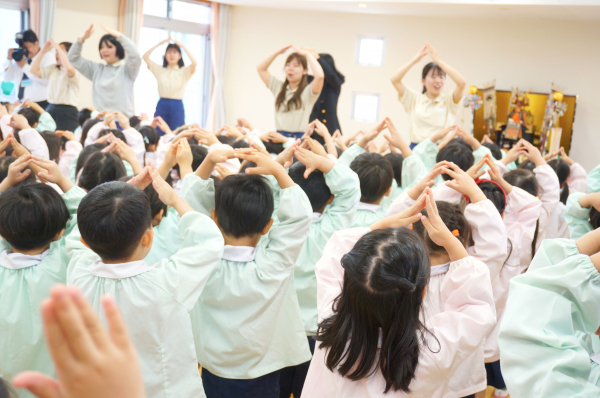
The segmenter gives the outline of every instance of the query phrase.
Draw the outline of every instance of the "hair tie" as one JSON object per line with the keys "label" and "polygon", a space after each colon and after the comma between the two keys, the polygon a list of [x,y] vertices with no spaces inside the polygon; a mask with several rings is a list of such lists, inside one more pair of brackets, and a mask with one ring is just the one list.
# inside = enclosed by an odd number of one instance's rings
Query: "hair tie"
{"label": "hair tie", "polygon": [[452,235],[456,237],[459,237],[460,235],[460,233],[458,229],[453,229],[455,230],[451,231]]}
{"label": "hair tie", "polygon": [[399,284],[399,288],[407,292],[412,293],[416,290],[416,285],[405,278],[401,278],[398,280]]}
{"label": "hair tie", "polygon": [[145,136],[144,135],[143,140],[146,144],[149,144],[149,140],[147,136]]}

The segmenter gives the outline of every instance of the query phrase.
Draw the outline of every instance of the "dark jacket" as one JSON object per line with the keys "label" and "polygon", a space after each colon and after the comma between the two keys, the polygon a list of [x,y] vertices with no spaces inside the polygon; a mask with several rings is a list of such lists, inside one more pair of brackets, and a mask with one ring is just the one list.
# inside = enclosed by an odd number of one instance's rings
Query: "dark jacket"
{"label": "dark jacket", "polygon": [[[337,115],[337,106],[339,97],[341,90],[341,86],[345,80],[344,76],[336,70],[333,58],[328,54],[319,54],[320,58],[318,60],[324,72],[324,85],[319,98],[313,108],[309,121],[311,122],[315,119],[319,119],[328,129],[331,135],[338,129],[341,131]],[[312,81],[313,77],[309,76],[309,81]]]}

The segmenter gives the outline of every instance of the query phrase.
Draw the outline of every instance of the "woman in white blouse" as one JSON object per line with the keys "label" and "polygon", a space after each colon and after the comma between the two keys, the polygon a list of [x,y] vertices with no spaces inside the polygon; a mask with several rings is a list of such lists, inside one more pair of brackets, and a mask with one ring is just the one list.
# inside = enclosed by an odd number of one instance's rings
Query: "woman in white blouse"
{"label": "woman in white blouse", "polygon": [[[185,124],[185,112],[183,104],[183,99],[186,85],[195,71],[197,62],[193,56],[185,46],[178,41],[175,40],[167,46],[163,60],[162,66],[150,60],[150,55],[156,48],[165,43],[169,42],[171,37],[162,41],[147,51],[143,56],[144,61],[157,80],[160,99],[157,104],[154,117],[160,116],[169,126],[172,131]],[[185,50],[191,62],[190,66],[185,66],[182,57],[181,47]],[[157,129],[160,135],[165,134],[158,127]]]}
{"label": "woman in white blouse", "polygon": [[[466,83],[463,77],[454,69],[441,60],[436,50],[430,44],[426,44],[410,62],[402,67],[392,76],[391,81],[398,92],[399,98],[409,115],[409,130],[412,148],[437,132],[453,124]],[[423,68],[422,77],[423,91],[420,93],[405,86],[402,81],[407,72],[424,57],[429,54],[433,62],[429,63]],[[451,95],[442,93],[447,75],[457,84]]]}

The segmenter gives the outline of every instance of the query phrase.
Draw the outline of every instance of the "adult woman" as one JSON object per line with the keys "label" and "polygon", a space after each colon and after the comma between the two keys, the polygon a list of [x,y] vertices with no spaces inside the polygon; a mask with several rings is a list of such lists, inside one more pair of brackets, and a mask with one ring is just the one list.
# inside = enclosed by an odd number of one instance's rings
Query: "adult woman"
{"label": "adult woman", "polygon": [[[411,142],[411,148],[415,146],[440,130],[453,124],[466,83],[463,77],[454,69],[441,60],[436,50],[430,44],[426,44],[410,62],[401,68],[392,76],[391,81],[398,92],[399,98],[409,115],[409,130]],[[405,86],[402,81],[407,72],[428,53],[433,61],[423,68],[422,77],[423,90],[421,94]],[[447,75],[457,84],[451,96],[442,93]]]}
{"label": "adult woman", "polygon": [[[197,62],[190,52],[179,42],[175,40],[167,46],[163,60],[162,66],[150,60],[150,56],[155,49],[161,45],[171,40],[170,38],[162,41],[150,49],[143,55],[143,59],[146,63],[149,69],[157,79],[159,94],[160,98],[156,106],[155,117],[161,116],[172,131],[185,124],[185,113],[183,103],[183,98],[186,84],[194,73],[197,65]],[[185,50],[191,62],[191,65],[185,66],[182,58],[181,47]],[[157,129],[160,135],[164,134],[163,130]]]}
{"label": "adult woman", "polygon": [[[275,118],[276,130],[287,136],[300,138],[304,133],[309,123],[309,117],[323,87],[324,81],[324,73],[319,63],[311,53],[305,49],[299,49],[291,44],[270,55],[257,66],[258,73],[263,81],[276,97],[275,106]],[[291,46],[296,52],[289,55],[285,63],[286,80],[282,81],[271,75],[268,69],[277,56],[286,52]],[[308,68],[306,64],[310,64],[314,77],[313,81],[309,85],[308,78]]]}
{"label": "adult woman", "polygon": [[[49,80],[48,89],[48,100],[49,104],[46,110],[55,121],[57,130],[67,130],[73,132],[78,128],[78,111],[77,107],[79,99],[78,97],[80,76],[67,58],[67,54],[72,44],[68,42],[57,43],[52,39],[46,43],[41,51],[42,56],[36,58],[31,65],[30,71],[38,77]],[[53,47],[56,51],[56,64],[40,68],[41,61],[45,53],[49,52]]]}
{"label": "adult woman", "polygon": [[[83,43],[95,32],[92,24],[73,45],[68,54],[68,59],[71,63],[82,75],[91,80],[93,84],[92,101],[95,108],[99,111],[120,111],[128,117],[134,116],[134,107],[133,86],[141,65],[141,59],[135,43],[119,32],[108,28],[102,24],[102,28],[108,33],[100,39],[99,46],[100,56],[107,64],[96,63],[85,59],[81,56]],[[126,54],[128,59],[124,59]]]}

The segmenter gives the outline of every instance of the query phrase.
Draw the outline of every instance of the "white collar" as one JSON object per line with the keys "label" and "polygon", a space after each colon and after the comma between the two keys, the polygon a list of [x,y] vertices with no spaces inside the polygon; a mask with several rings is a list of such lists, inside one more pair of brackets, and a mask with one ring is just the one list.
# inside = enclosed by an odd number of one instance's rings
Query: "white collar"
{"label": "white collar", "polygon": [[317,223],[321,221],[325,217],[325,213],[321,213],[313,212],[312,217],[312,223]]}
{"label": "white collar", "polygon": [[9,250],[6,250],[0,253],[0,265],[6,268],[15,270],[19,269],[26,268],[37,265],[47,256],[50,250],[49,249],[44,252],[40,254],[36,255],[28,255],[20,253],[15,253]]}
{"label": "white collar", "polygon": [[123,59],[122,59],[112,64],[110,64],[106,63],[107,66],[111,66],[117,68],[115,67],[119,67],[125,64],[125,60]]}
{"label": "white collar", "polygon": [[451,262],[434,266],[431,266],[430,275],[431,276],[433,276],[447,273]]}
{"label": "white collar", "polygon": [[241,262],[249,262],[253,261],[256,255],[257,247],[237,246],[225,245],[222,257],[222,259],[230,261]]}
{"label": "white collar", "polygon": [[157,263],[149,265],[143,260],[134,261],[125,263],[113,264],[104,264],[101,260],[97,260],[89,266],[90,273],[99,277],[111,279],[120,279],[132,277],[151,270],[159,264]]}
{"label": "white collar", "polygon": [[377,213],[381,208],[381,206],[379,205],[371,204],[360,202],[359,202],[357,206],[357,210],[365,210],[373,212],[373,213]]}

